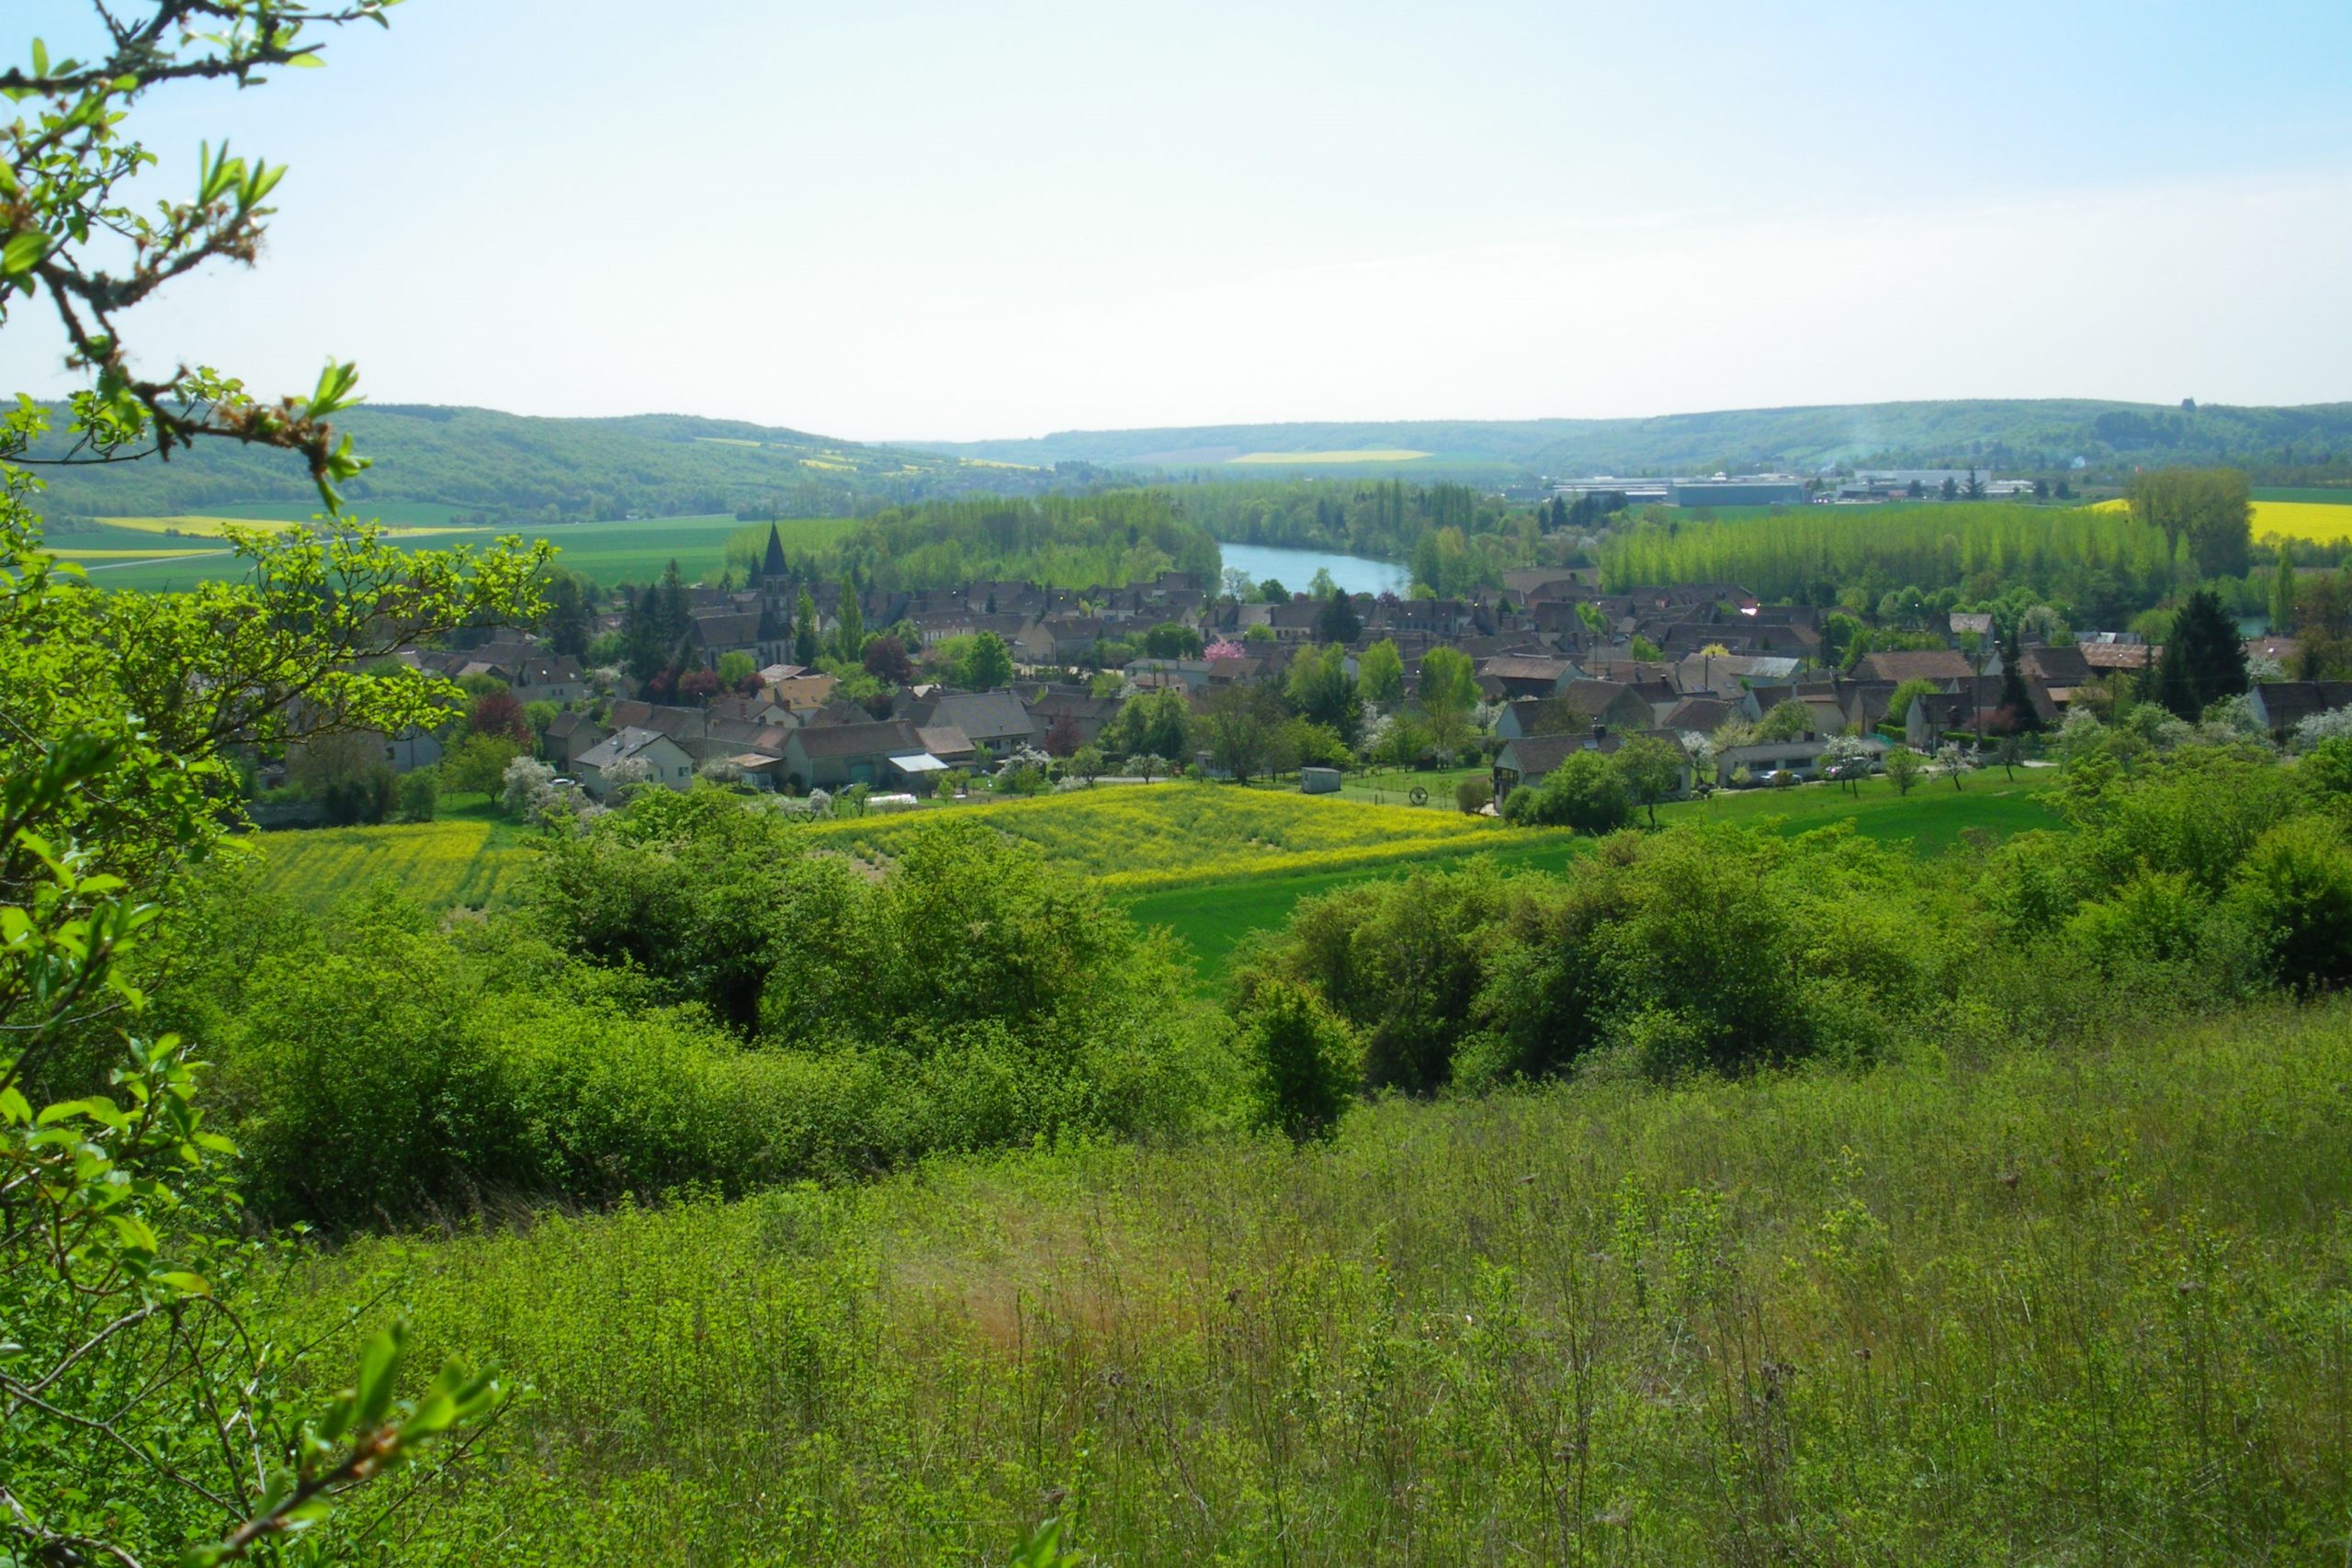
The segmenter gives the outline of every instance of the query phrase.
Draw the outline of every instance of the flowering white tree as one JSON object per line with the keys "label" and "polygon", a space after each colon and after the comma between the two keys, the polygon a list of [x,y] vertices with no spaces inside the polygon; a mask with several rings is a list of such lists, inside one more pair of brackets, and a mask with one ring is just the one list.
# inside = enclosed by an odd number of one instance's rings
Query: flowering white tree
{"label": "flowering white tree", "polygon": [[530,758],[517,756],[510,761],[502,777],[501,806],[508,814],[519,816],[535,824],[543,822],[557,793],[553,781],[557,775],[552,766]]}
{"label": "flowering white tree", "polygon": [[1962,777],[1980,765],[1975,750],[1956,740],[1943,742],[1935,754],[1935,768],[1939,776],[1946,777],[1952,783],[1956,792],[1962,790]]}
{"label": "flowering white tree", "polygon": [[628,758],[616,762],[603,772],[613,799],[625,802],[639,790],[653,781],[652,766],[640,758]]}
{"label": "flowering white tree", "polygon": [[2291,733],[2292,749],[2299,753],[2309,751],[2326,739],[2352,735],[2352,707],[2332,710],[2312,716],[2297,724]]}
{"label": "flowering white tree", "polygon": [[1849,792],[1858,794],[1860,780],[1870,772],[1871,750],[1860,737],[1841,734],[1827,739],[1821,759],[1821,770],[1824,777],[1842,783]]}
{"label": "flowering white tree", "polygon": [[2198,728],[2199,739],[2214,744],[2243,743],[2269,744],[2269,737],[2256,712],[2250,694],[2241,694],[2218,700],[2208,707]]}

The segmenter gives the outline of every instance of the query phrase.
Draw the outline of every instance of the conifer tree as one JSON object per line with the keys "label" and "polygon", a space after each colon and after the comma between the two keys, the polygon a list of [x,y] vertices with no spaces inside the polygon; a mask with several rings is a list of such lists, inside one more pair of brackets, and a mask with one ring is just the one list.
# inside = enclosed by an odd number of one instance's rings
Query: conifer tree
{"label": "conifer tree", "polygon": [[842,587],[839,606],[837,638],[838,656],[845,661],[855,662],[863,657],[864,627],[861,604],[854,578],[844,577]]}
{"label": "conifer tree", "polygon": [[2195,721],[2212,702],[2246,691],[2247,682],[2245,653],[2236,627],[2222,609],[2217,596],[2208,589],[2192,593],[2177,615],[2157,671],[2157,694],[2167,709],[2184,719]]}
{"label": "conifer tree", "polygon": [[798,591],[795,614],[795,661],[805,667],[813,666],[820,655],[817,611],[808,587],[804,583]]}

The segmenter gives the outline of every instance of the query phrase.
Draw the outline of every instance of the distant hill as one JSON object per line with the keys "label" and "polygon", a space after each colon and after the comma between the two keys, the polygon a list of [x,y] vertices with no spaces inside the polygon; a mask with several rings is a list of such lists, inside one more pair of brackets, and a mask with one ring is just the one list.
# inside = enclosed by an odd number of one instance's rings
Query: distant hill
{"label": "distant hill", "polygon": [[[1054,476],[954,456],[852,443],[792,430],[671,414],[597,419],[532,418],[475,408],[383,405],[356,409],[342,423],[375,466],[345,488],[356,506],[429,506],[524,522],[774,511],[786,515],[844,515],[943,496],[981,491],[1035,492]],[[215,442],[175,455],[171,461],[45,469],[51,489],[45,511],[66,515],[173,515],[224,507],[308,503],[316,500],[299,462],[280,454]]]}
{"label": "distant hill", "polygon": [[[1034,439],[869,446],[751,423],[654,414],[597,419],[534,418],[463,406],[379,405],[354,410],[345,424],[376,466],[346,488],[356,505],[528,523],[706,514],[862,515],[887,507],[972,493],[1027,494],[1109,478],[1108,470],[1266,479],[1388,474],[1497,482],[1539,475],[1630,474],[1770,467],[1811,470],[1841,461],[1925,467],[1967,459],[2013,470],[2058,468],[2080,455],[2096,467],[2185,461],[2284,465],[2352,461],[2352,402],[2293,408],[2175,407],[2056,400],[1938,401],[1676,414],[1645,419],[1321,423],[1064,433]],[[53,516],[177,515],[232,508],[305,506],[314,499],[298,463],[282,455],[213,443],[170,461],[45,469]]]}
{"label": "distant hill", "polygon": [[1170,471],[1230,470],[1235,477],[1267,479],[1292,466],[1317,474],[1457,471],[1562,475],[1695,471],[1768,466],[1807,471],[1841,462],[1924,467],[1963,458],[2014,468],[2055,468],[2080,456],[2094,465],[2222,460],[2242,462],[2352,455],[2352,402],[2295,407],[2165,406],[2080,400],[1966,400],[1717,412],[1634,419],[1319,423],[1066,432],[1032,439],[901,445],[939,455],[1042,466],[1069,463]]}

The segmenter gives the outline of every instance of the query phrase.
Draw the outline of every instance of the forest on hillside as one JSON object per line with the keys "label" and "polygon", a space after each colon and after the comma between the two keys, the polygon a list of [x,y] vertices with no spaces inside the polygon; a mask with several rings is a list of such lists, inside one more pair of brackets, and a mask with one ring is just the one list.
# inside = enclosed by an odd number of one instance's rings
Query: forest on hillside
{"label": "forest on hillside", "polygon": [[[362,404],[336,420],[373,464],[343,487],[353,506],[433,505],[487,523],[525,525],[737,513],[747,517],[848,515],[966,492],[1028,493],[1052,481],[1054,475],[729,421],[658,414],[601,419],[533,418],[474,408]],[[173,453],[169,461],[49,468],[44,510],[53,516],[197,514],[214,507],[274,503],[305,506],[318,498],[299,468],[240,445],[215,442]],[[34,458],[62,454],[62,439],[34,448]]]}
{"label": "forest on hillside", "polygon": [[944,455],[1043,465],[1073,461],[1246,479],[1262,477],[1265,468],[1229,467],[1234,457],[1250,454],[1329,454],[1358,450],[1419,451],[1430,455],[1404,468],[1483,468],[1494,474],[1632,474],[1782,467],[1805,473],[1836,464],[1902,467],[1980,463],[2004,469],[2052,470],[2081,457],[2095,468],[2193,462],[2277,465],[2312,475],[2352,480],[2352,403],[2296,407],[2171,406],[2054,399],[2051,400],[1963,400],[1696,412],[1628,419],[1311,423],[1060,433],[1033,439],[910,445]]}

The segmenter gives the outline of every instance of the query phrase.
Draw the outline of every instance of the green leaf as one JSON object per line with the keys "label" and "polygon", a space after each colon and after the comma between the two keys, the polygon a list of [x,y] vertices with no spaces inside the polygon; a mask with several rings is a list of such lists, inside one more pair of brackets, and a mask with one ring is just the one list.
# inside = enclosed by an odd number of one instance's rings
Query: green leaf
{"label": "green leaf", "polygon": [[211,1293],[209,1283],[202,1275],[184,1270],[164,1270],[148,1277],[185,1295],[209,1297]]}
{"label": "green leaf", "polygon": [[404,1346],[405,1325],[397,1323],[373,1337],[364,1348],[356,1389],[356,1425],[363,1432],[378,1427],[391,1404],[394,1382]]}

